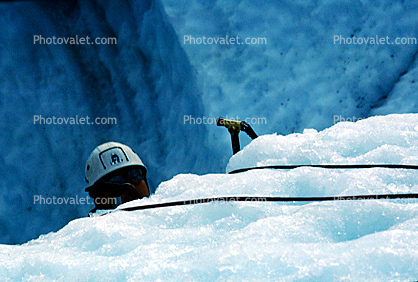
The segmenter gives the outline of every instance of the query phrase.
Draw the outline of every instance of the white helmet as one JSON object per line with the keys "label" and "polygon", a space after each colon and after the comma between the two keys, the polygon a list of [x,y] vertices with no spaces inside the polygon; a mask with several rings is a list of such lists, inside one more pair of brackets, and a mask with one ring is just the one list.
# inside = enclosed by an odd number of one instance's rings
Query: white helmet
{"label": "white helmet", "polygon": [[129,147],[120,143],[114,142],[108,142],[98,146],[94,149],[86,163],[85,172],[85,179],[88,185],[90,185],[86,188],[86,192],[92,186],[100,179],[104,176],[114,171],[125,167],[134,166],[139,166],[143,171],[145,176],[147,170],[145,166],[137,154]]}

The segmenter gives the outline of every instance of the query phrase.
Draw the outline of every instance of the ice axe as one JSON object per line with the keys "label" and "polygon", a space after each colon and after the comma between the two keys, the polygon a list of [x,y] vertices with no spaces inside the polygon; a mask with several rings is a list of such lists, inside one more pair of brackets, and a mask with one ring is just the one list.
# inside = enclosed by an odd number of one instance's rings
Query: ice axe
{"label": "ice axe", "polygon": [[221,117],[219,117],[216,122],[217,126],[225,126],[228,130],[231,136],[231,140],[232,144],[233,154],[235,154],[240,151],[239,133],[240,131],[244,131],[251,139],[254,139],[258,137],[257,135],[248,123],[244,121],[241,121],[225,119]]}

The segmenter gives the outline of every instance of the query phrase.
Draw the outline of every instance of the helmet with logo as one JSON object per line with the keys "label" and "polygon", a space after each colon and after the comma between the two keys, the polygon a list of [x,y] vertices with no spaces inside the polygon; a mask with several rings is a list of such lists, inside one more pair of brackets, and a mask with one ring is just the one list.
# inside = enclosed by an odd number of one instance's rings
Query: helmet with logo
{"label": "helmet with logo", "polygon": [[147,169],[137,154],[129,147],[120,143],[114,142],[108,142],[98,146],[94,149],[86,163],[85,172],[85,179],[88,185],[86,192],[103,177],[120,169],[130,167],[139,167],[145,176]]}

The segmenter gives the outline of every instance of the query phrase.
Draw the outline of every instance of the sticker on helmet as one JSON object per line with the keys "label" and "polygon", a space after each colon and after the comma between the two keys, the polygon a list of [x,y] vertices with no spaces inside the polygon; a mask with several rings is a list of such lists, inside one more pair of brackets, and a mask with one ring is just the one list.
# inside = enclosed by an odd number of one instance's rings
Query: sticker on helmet
{"label": "sticker on helmet", "polygon": [[99,157],[102,164],[104,170],[109,169],[109,166],[114,168],[109,170],[112,171],[114,170],[112,169],[116,169],[129,163],[129,159],[127,157],[126,153],[119,147],[112,147],[100,153]]}
{"label": "sticker on helmet", "polygon": [[123,159],[119,157],[116,153],[112,153],[111,155],[111,159],[110,163],[112,166],[119,163],[123,162]]}

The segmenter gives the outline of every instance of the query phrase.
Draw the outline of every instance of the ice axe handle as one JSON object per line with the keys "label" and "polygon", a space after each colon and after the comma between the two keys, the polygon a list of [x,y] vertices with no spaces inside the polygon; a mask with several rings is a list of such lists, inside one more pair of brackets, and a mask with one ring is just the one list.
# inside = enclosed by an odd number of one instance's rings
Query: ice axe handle
{"label": "ice axe handle", "polygon": [[216,122],[218,127],[219,126],[225,126],[228,130],[231,136],[231,139],[233,154],[235,154],[240,151],[239,133],[241,130],[241,122],[232,120],[226,120],[221,117],[219,117]]}

